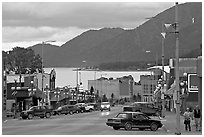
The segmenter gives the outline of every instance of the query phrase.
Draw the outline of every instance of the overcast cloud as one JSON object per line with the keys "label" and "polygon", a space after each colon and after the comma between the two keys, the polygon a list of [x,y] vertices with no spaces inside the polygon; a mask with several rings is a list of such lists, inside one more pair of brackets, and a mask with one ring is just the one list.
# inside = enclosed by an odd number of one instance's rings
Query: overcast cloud
{"label": "overcast cloud", "polygon": [[[13,47],[18,46],[23,46],[25,47],[32,46],[27,43],[36,44],[42,41],[49,40],[54,40],[58,41],[56,44],[60,45],[81,34],[81,33],[90,29],[99,29],[105,27],[135,28],[145,22],[147,17],[151,17],[155,16],[159,13],[175,5],[173,2],[163,2],[157,3],[155,2],[151,3],[147,2],[145,3],[137,2],[133,3],[133,2],[128,3],[124,2],[111,2],[105,3],[99,2],[95,3],[91,2],[80,2],[75,3],[71,2],[37,2],[33,3],[29,2],[2,2],[2,32],[3,50],[9,50]],[[22,45],[15,45],[20,44]]]}

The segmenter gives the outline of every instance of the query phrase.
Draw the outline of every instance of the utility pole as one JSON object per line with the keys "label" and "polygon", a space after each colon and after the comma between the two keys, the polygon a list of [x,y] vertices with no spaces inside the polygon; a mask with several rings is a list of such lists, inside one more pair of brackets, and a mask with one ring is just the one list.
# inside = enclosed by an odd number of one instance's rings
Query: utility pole
{"label": "utility pole", "polygon": [[76,101],[78,104],[78,69],[77,67],[76,74]]}
{"label": "utility pole", "polygon": [[175,5],[175,28],[176,44],[176,59],[175,68],[176,80],[175,78],[176,82],[176,94],[177,92],[176,101],[176,124],[177,126],[175,134],[179,135],[181,134],[180,123],[180,98],[179,83],[179,30],[178,15],[178,2],[176,2]]}
{"label": "utility pole", "polygon": [[49,41],[44,41],[41,43],[42,47],[42,60],[41,58],[42,62],[42,67],[41,65],[42,69],[42,93],[44,93],[44,69],[43,62],[44,64],[43,59],[44,58],[43,55],[44,51],[43,53],[43,48],[46,43],[48,43],[57,42],[54,40],[47,40]]}
{"label": "utility pole", "polygon": [[[163,37],[162,40],[162,84],[161,93],[162,107],[162,117],[166,116],[165,115],[165,109],[164,111],[165,107],[164,92],[164,43],[165,37]],[[162,32],[164,32],[164,25],[162,21]]]}

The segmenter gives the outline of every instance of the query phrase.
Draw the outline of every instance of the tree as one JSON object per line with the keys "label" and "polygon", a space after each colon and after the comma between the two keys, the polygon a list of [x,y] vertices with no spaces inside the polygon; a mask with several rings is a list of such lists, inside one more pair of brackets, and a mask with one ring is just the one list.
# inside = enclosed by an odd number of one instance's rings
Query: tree
{"label": "tree", "polygon": [[104,94],[102,98],[102,102],[107,102],[108,100],[106,96],[106,94]]}
{"label": "tree", "polygon": [[111,94],[111,99],[113,100],[114,97],[114,93]]}
{"label": "tree", "polygon": [[134,99],[132,100],[137,101],[137,97],[134,93],[133,98]]}
{"label": "tree", "polygon": [[141,95],[138,93],[136,98],[137,102],[140,102],[141,100]]}
{"label": "tree", "polygon": [[90,94],[93,95],[94,91],[94,89],[92,85],[90,89]]}
{"label": "tree", "polygon": [[39,55],[35,55],[34,51],[32,49],[28,49],[19,47],[16,47],[12,49],[14,50],[7,52],[10,54],[5,54],[7,53],[3,52],[3,61],[5,66],[7,67],[8,71],[13,71],[17,74],[20,74],[33,73],[37,71],[42,72],[42,61],[40,56]]}
{"label": "tree", "polygon": [[99,93],[98,89],[95,95],[95,98],[96,102],[100,102],[99,99],[100,101]]}

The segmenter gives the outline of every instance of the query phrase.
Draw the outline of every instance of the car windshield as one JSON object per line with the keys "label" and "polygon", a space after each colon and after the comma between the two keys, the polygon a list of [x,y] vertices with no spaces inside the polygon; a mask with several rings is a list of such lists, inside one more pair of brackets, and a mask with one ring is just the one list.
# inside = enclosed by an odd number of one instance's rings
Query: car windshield
{"label": "car windshield", "polygon": [[28,110],[32,110],[36,109],[36,107],[32,107]]}
{"label": "car windshield", "polygon": [[120,118],[127,118],[127,114],[125,113],[120,113],[115,117]]}

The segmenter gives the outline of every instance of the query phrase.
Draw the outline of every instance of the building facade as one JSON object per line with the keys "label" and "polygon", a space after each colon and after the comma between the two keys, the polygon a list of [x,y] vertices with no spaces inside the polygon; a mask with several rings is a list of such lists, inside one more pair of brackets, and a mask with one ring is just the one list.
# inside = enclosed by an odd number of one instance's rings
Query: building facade
{"label": "building facade", "polygon": [[[90,88],[93,87],[95,94],[98,93],[100,97],[104,95],[109,99],[110,99],[113,93],[114,97],[114,98],[118,99],[125,98],[129,98],[129,99],[135,94],[137,94],[136,91],[139,92],[141,91],[134,87],[135,83],[132,76],[123,76],[125,77],[117,78],[118,79],[109,78],[109,79],[102,77],[100,79],[94,80],[88,80],[88,89],[92,89]],[[137,86],[138,88],[138,85]]]}
{"label": "building facade", "polygon": [[142,75],[141,74],[140,79],[142,90],[142,101],[147,102],[153,102],[154,100],[154,92],[156,88],[158,79],[153,75]]}
{"label": "building facade", "polygon": [[[51,76],[53,76],[54,70],[52,70],[50,74],[44,73],[43,81],[42,78],[42,74],[37,73],[35,74],[20,74],[22,75],[16,74],[7,74],[6,77],[6,87],[7,92],[6,105],[6,110],[9,111],[13,111],[13,109],[16,109],[18,111],[26,110],[30,107],[34,105],[35,106],[39,105],[43,105],[43,99],[46,98],[46,94],[43,92],[42,91],[42,86],[45,90],[48,86],[50,90],[50,82],[51,82],[55,83],[55,79],[51,79],[50,75]],[[42,81],[44,82],[42,85]],[[52,88],[56,88],[54,87],[52,86]],[[54,85],[56,84],[51,84]]]}
{"label": "building facade", "polygon": [[[199,91],[191,92],[188,87],[190,81],[189,76],[193,74],[193,75],[197,73],[197,58],[179,58],[179,75],[180,91],[181,97],[180,95],[181,101],[181,112],[183,112],[185,111],[187,107],[192,108],[194,108],[197,104],[198,106],[198,92]],[[167,84],[167,87],[168,89],[165,94],[170,96],[169,100],[170,104],[168,109],[172,111],[176,109],[176,100],[175,81],[175,73],[174,71],[175,61],[174,59],[170,59],[169,65],[171,70],[169,71],[171,72],[170,75],[169,80]],[[196,80],[192,80],[196,83],[197,86],[199,84],[196,76]],[[183,83],[182,85],[180,84]]]}

